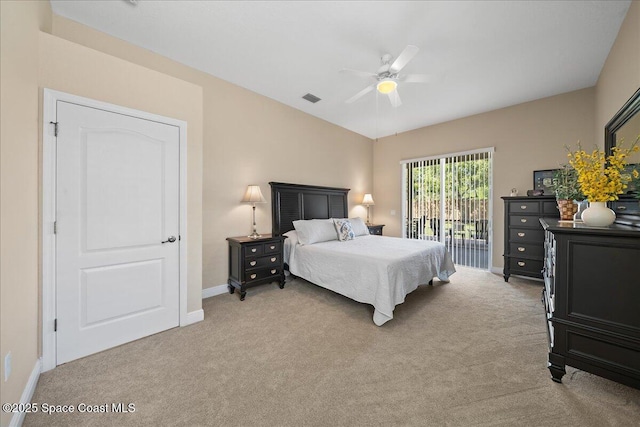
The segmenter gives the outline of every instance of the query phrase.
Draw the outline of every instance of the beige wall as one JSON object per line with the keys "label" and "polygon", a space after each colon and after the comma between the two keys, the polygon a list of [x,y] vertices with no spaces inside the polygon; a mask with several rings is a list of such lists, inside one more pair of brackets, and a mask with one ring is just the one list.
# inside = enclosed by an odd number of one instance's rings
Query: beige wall
{"label": "beige wall", "polygon": [[598,144],[604,147],[604,126],[640,86],[640,0],[633,0],[599,77],[595,90],[596,104],[596,111],[595,130]]}
{"label": "beige wall", "polygon": [[[503,202],[499,197],[509,195],[511,188],[517,188],[521,195],[533,187],[533,170],[556,168],[567,160],[565,145],[575,144],[578,140],[588,146],[593,144],[594,100],[594,88],[589,88],[522,104],[420,129],[381,139],[374,143],[374,174],[375,222],[386,224],[385,235],[401,236],[402,210],[401,160],[495,146],[493,184],[493,267],[503,266]],[[391,210],[397,211],[395,217],[390,214]]]}
{"label": "beige wall", "polygon": [[248,184],[258,184],[269,203],[257,206],[256,215],[259,233],[269,233],[271,228],[270,181],[274,181],[344,187],[351,188],[349,201],[352,215],[366,216],[366,209],[358,205],[364,193],[372,191],[372,145],[371,140],[234,85],[104,34],[67,19],[53,15],[53,34],[201,86],[204,91],[203,271],[203,288],[226,284],[228,269],[228,259],[226,237],[247,234],[251,231],[251,207],[239,203]]}
{"label": "beige wall", "polygon": [[202,108],[203,100],[201,87],[122,60],[45,33],[41,33],[39,43],[39,83],[42,88],[47,88],[186,121],[187,125],[187,223],[188,245],[187,249],[188,263],[188,312],[201,309],[202,269],[202,132],[203,115]]}
{"label": "beige wall", "polygon": [[[0,392],[2,402],[18,402],[38,358],[38,228],[38,59],[37,55],[39,31],[50,29],[51,11],[48,2],[14,2],[0,1],[0,115],[1,119],[0,134],[0,299]],[[12,355],[12,372],[8,382],[4,381],[4,358],[9,351]],[[2,411],[0,418],[0,423],[3,427],[9,424],[12,414]]]}

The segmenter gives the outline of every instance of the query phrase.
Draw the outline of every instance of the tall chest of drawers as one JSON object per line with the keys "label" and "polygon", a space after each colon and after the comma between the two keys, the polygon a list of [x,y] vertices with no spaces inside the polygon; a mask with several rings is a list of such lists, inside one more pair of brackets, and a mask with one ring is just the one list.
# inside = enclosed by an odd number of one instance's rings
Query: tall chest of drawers
{"label": "tall chest of drawers", "polygon": [[285,278],[283,264],[283,256],[284,236],[277,236],[266,235],[257,239],[245,237],[233,237],[227,238],[229,245],[229,271],[228,288],[230,293],[234,293],[237,288],[240,292],[240,300],[245,300],[246,290],[251,287],[268,283],[279,282],[280,289],[284,288]]}
{"label": "tall chest of drawers", "polygon": [[503,273],[505,281],[512,275],[526,276],[541,279],[543,278],[542,272],[544,255],[544,232],[539,221],[539,217],[559,217],[559,212],[556,201],[555,196],[540,196],[536,197],[503,197],[505,214],[504,219],[504,266]]}

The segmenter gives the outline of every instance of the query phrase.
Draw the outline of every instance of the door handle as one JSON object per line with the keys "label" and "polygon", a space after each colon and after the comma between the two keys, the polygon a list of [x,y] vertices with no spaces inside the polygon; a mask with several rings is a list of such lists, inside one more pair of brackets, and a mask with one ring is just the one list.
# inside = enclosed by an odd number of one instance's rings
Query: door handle
{"label": "door handle", "polygon": [[176,237],[175,236],[171,236],[165,241],[160,242],[163,244],[166,243],[172,243],[176,241]]}

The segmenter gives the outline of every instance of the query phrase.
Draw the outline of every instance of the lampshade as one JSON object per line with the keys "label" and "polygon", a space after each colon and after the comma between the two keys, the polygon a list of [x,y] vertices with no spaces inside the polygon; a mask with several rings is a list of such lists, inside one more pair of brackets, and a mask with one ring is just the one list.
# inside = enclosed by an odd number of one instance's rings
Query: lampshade
{"label": "lampshade", "polygon": [[364,195],[362,203],[363,205],[367,205],[367,206],[375,204],[371,194],[368,193]]}
{"label": "lampshade", "polygon": [[389,79],[384,79],[386,80],[382,80],[376,85],[378,92],[379,92],[383,94],[388,94],[392,92],[396,89],[397,85],[396,81]]}
{"label": "lampshade", "polygon": [[243,198],[240,202],[247,203],[266,203],[266,200],[264,198],[258,185],[249,185]]}

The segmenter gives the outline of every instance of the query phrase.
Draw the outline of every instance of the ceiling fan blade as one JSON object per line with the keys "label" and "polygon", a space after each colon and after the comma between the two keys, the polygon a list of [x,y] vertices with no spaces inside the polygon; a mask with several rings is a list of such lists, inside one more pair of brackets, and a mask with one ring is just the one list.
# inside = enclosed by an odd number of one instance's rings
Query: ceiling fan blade
{"label": "ceiling fan blade", "polygon": [[426,83],[431,81],[431,77],[430,75],[422,74],[411,74],[403,76],[402,76],[398,79],[404,82],[411,83]]}
{"label": "ceiling fan blade", "polygon": [[374,85],[370,85],[365,88],[352,97],[346,100],[345,103],[349,104],[355,101],[374,89]]}
{"label": "ceiling fan blade", "polygon": [[412,58],[416,55],[419,50],[417,46],[412,45],[408,45],[396,59],[390,67],[389,70],[390,73],[395,74],[402,70]]}
{"label": "ceiling fan blade", "polygon": [[391,103],[392,107],[396,108],[402,105],[402,103],[399,95],[397,89],[388,94],[389,99]]}
{"label": "ceiling fan blade", "polygon": [[368,72],[350,69],[345,68],[340,70],[340,73],[344,73],[366,78],[375,78],[376,74]]}

